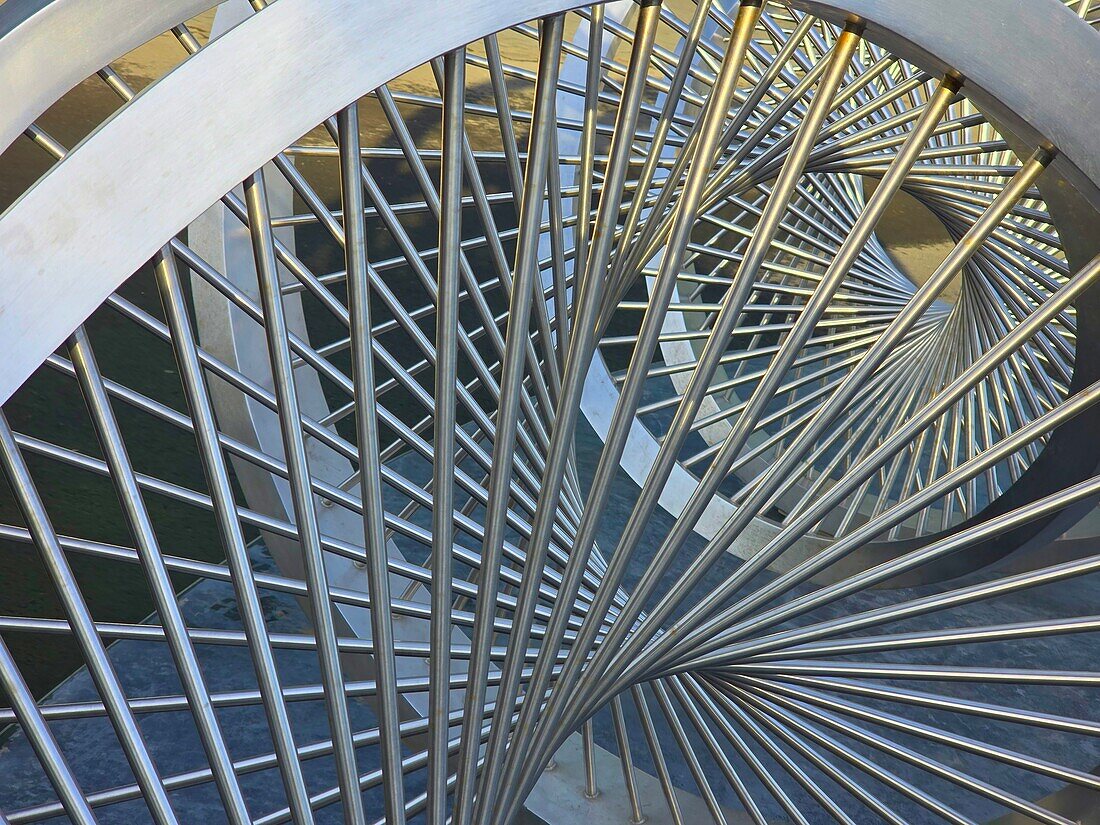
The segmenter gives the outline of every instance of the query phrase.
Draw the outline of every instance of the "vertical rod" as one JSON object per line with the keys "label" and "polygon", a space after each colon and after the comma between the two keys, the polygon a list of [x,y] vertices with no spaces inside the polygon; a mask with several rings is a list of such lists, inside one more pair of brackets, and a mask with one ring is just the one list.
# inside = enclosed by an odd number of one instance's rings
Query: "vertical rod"
{"label": "vertical rod", "polygon": [[[550,145],[549,130],[555,128],[555,100],[565,15],[558,14],[541,21],[539,71],[536,86],[523,195],[521,204],[515,268],[502,370],[501,393],[485,517],[485,534],[482,546],[481,587],[475,611],[475,621],[469,670],[470,680],[464,697],[465,719],[479,718],[485,701],[487,675],[499,595],[499,580],[519,412],[519,402],[523,387],[524,357],[529,338],[529,323],[538,268],[538,245]],[[462,731],[453,815],[454,825],[469,825],[473,818],[477,760],[481,738],[467,725]]]}
{"label": "vertical rod", "polygon": [[[344,821],[352,825],[363,818],[362,800],[358,787],[358,774],[339,652],[336,640],[336,618],[329,594],[329,587],[306,450],[276,259],[263,170],[259,170],[244,181],[245,197],[275,394],[278,402],[281,438],[288,469],[288,477],[298,541],[301,546],[309,595],[311,618],[314,628],[322,682],[325,686],[325,704],[333,742],[337,774],[344,801]],[[373,600],[372,617],[378,610],[380,603]]]}
{"label": "vertical rod", "polygon": [[575,173],[575,179],[578,189],[575,208],[576,224],[574,230],[574,271],[578,277],[585,271],[591,237],[591,219],[593,196],[595,142],[598,114],[598,98],[602,77],[602,59],[605,9],[601,3],[592,7],[587,48],[586,76],[582,130],[579,149],[580,162]]}
{"label": "vertical rod", "polygon": [[68,345],[72,363],[124,512],[150,586],[151,595],[186,698],[227,815],[233,823],[249,823],[250,818],[207,687],[166,567],[150,516],[144,502],[93,351],[85,330],[82,325],[71,336]]}
{"label": "vertical rod", "polygon": [[440,212],[436,338],[435,401],[432,527],[432,556],[429,705],[428,816],[429,825],[444,825],[446,818],[450,698],[450,660],[452,593],[452,559],[454,536],[454,482],[456,414],[454,388],[457,380],[456,347],[446,344],[457,338],[460,265],[462,174],[462,138],[464,131],[465,81],[465,48],[461,48],[444,56],[444,98],[442,131],[441,204]]}
{"label": "vertical rod", "polygon": [[379,734],[386,814],[389,820],[397,825],[404,822],[404,789],[401,771],[401,751],[390,589],[382,497],[370,313],[370,295],[361,168],[358,104],[354,103],[337,113],[337,128],[340,156],[341,190],[345,227],[345,249],[355,401],[355,419],[359,457],[359,475],[368,591],[371,599],[371,627],[378,686]]}
{"label": "vertical rod", "polygon": [[636,684],[631,686],[631,691],[641,724],[642,729],[666,802],[673,825],[684,825],[683,815],[677,798],[676,789],[671,776],[661,743],[658,737],[650,709],[641,685]]}
{"label": "vertical rod", "polygon": [[[584,384],[596,344],[595,325],[602,300],[616,223],[629,164],[630,152],[659,21],[660,3],[647,1],[639,10],[639,19],[624,91],[616,119],[615,132],[596,220],[595,237],[576,291],[576,327],[568,345],[561,404],[557,413],[530,538],[523,582],[514,619],[515,635],[522,639],[529,635],[535,608],[539,600],[538,583],[546,558],[552,529],[561,498],[562,482],[572,450]],[[565,624],[573,608],[572,601],[558,600],[528,695],[543,696]],[[508,650],[495,718],[499,720],[511,717],[518,693],[522,646],[514,645]],[[506,731],[496,726],[490,736],[486,774],[495,780],[504,772],[503,744]],[[524,706],[512,747],[520,756],[533,731],[540,703],[532,701]],[[567,568],[585,569],[587,558],[574,554],[567,561]]]}
{"label": "vertical rod", "polygon": [[313,823],[313,817],[263,611],[237,512],[229,471],[219,441],[210,394],[206,385],[185,297],[180,282],[173,254],[162,252],[156,259],[155,272],[168,326],[210,493],[212,506],[225,547],[236,597],[262,697],[283,783],[296,823]]}
{"label": "vertical rod", "polygon": [[581,732],[582,738],[582,756],[585,781],[584,796],[591,800],[596,799],[600,793],[598,785],[595,761],[595,749],[593,724],[591,720],[587,720],[582,726]]}
{"label": "vertical rod", "polygon": [[642,825],[646,820],[641,804],[636,780],[632,754],[630,748],[630,738],[627,730],[621,695],[616,695],[611,701],[611,709],[613,716],[613,722],[619,753],[619,758],[625,785],[631,807],[631,825]]}

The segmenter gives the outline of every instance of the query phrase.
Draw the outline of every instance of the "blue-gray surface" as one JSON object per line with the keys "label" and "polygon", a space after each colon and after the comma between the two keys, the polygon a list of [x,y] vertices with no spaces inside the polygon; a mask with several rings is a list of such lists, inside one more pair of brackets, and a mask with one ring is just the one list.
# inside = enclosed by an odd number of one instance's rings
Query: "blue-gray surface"
{"label": "blue-gray surface", "polygon": [[[1094,739],[1048,730],[991,722],[974,717],[859,700],[868,708],[880,708],[961,736],[975,738],[1087,771],[1100,763],[1100,747]],[[1095,579],[1088,577],[891,625],[893,631],[978,625],[1100,613]],[[927,649],[902,655],[876,654],[875,661],[1092,670],[1100,652],[1095,633],[1042,640]],[[83,787],[98,790],[133,781],[106,719],[100,718],[56,723],[53,728]],[[1060,783],[971,754],[858,722],[864,728],[1027,799],[1038,799],[1056,789]],[[1012,685],[911,684],[907,687],[1078,717],[1089,717],[1090,692],[1083,688],[1023,688]],[[179,685],[163,644],[127,640],[110,646],[111,656],[130,697],[179,694]],[[206,766],[195,730],[187,713],[144,714],[139,721],[161,773],[174,774]],[[0,748],[0,809],[9,811],[52,800],[53,794],[26,740],[17,732]],[[962,792],[951,784],[845,738],[845,744],[951,804],[966,817],[983,822],[1004,811],[979,795]],[[206,580],[188,590],[180,600],[188,623],[196,627],[240,629],[230,585]],[[221,645],[199,647],[205,677],[214,692],[256,687],[246,649]],[[237,759],[271,752],[271,742],[259,707],[237,707],[218,710],[232,755]],[[183,822],[207,825],[224,821],[215,789],[207,783],[171,793]],[[599,546],[610,553],[636,499],[638,487],[623,475],[616,484],[599,535]],[[277,773],[271,769],[245,774],[241,780],[255,816],[265,814],[285,802]],[[286,594],[266,593],[264,602],[271,631],[294,633],[308,631],[308,621],[297,602]],[[329,737],[322,702],[306,701],[290,703],[296,741],[301,745]],[[850,613],[934,591],[929,588],[861,593],[814,613],[814,619]],[[313,684],[319,680],[313,652],[279,650],[277,660],[285,685]],[[651,521],[627,576],[627,590],[636,582],[672,521],[661,511]],[[788,819],[744,761],[725,743],[728,759],[772,822]],[[904,819],[913,823],[941,821],[863,774],[858,781],[893,806]],[[655,703],[653,713],[676,783],[690,791],[695,784]],[[688,730],[720,801],[730,809],[742,807],[693,730]],[[96,699],[88,674],[81,670],[52,693],[48,701],[62,703]],[[102,822],[137,823],[149,821],[143,802],[136,800],[99,809]],[[583,421],[578,434],[578,459],[584,481],[590,479],[601,445]],[[333,786],[335,778],[330,759],[323,757],[304,762],[305,776],[312,792]],[[879,821],[810,767],[806,772],[861,822]],[[812,823],[832,821],[787,776],[784,786]],[[608,711],[596,715],[597,740],[607,750],[617,751]],[[705,542],[694,536],[679,554],[670,575],[675,575],[695,558]],[[353,723],[360,729],[374,727],[374,717],[366,702],[352,701]],[[635,765],[652,773],[653,764],[640,736],[633,737]],[[711,573],[705,588],[733,572],[738,562],[728,555]],[[251,548],[256,569],[271,569],[272,561],[260,543]],[[339,804],[318,811],[319,822],[343,821]],[[373,749],[359,751],[361,771],[378,767]],[[376,788],[365,795],[369,813],[379,813],[381,800]],[[777,777],[784,772],[757,747],[763,765]],[[423,482],[426,467],[410,464],[401,470]],[[408,786],[414,793],[422,789],[422,775],[408,776]],[[625,701],[628,726],[637,724],[633,703]],[[601,777],[602,783],[620,781],[615,777]]]}
{"label": "blue-gray surface", "polygon": [[[89,790],[128,784],[134,780],[105,717],[55,723],[53,729],[81,785]],[[127,640],[110,645],[110,655],[129,697],[180,694],[180,686],[165,644]],[[138,720],[161,775],[181,773],[208,766],[189,712],[145,714]],[[0,757],[0,808],[8,811],[52,799],[51,791],[27,742],[18,734],[7,742]],[[242,626],[230,584],[205,580],[187,591],[179,601],[190,626],[238,630]],[[212,692],[255,689],[256,683],[247,648],[204,644],[197,648],[207,683]],[[221,708],[217,713],[234,759],[272,752],[272,744],[261,708],[254,706]],[[225,821],[218,794],[210,782],[170,793],[182,822],[211,824]],[[242,775],[241,783],[254,815],[260,815],[286,803],[277,771],[270,769]],[[262,596],[268,625],[271,632],[300,633],[309,631],[308,619],[292,597],[268,592]],[[323,704],[316,701],[288,703],[296,741],[300,745],[328,738],[328,725]],[[318,667],[313,651],[278,650],[275,657],[285,686],[317,683]],[[62,703],[97,700],[97,694],[86,671],[79,671],[51,694],[50,702]],[[97,812],[103,823],[141,823],[150,819],[141,799],[100,808]],[[319,791],[335,784],[331,759],[321,758],[303,762],[303,770],[311,791]],[[361,730],[377,724],[367,703],[351,702],[352,722]],[[271,570],[274,566],[262,543],[251,546],[254,569]],[[342,822],[342,813],[337,805],[318,811],[320,822]],[[359,751],[361,768],[370,770],[374,751],[368,747]],[[379,800],[369,799],[375,809]]]}

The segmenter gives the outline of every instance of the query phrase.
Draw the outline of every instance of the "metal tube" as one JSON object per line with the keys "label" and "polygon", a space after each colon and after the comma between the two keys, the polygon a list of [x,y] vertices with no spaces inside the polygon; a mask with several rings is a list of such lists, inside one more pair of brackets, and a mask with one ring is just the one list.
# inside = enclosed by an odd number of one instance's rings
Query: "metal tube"
{"label": "metal tube", "polygon": [[204,379],[189,315],[177,272],[173,255],[160,254],[155,266],[156,278],[168,326],[171,331],[177,364],[191,416],[210,493],[210,500],[226,550],[233,583],[259,684],[284,786],[291,806],[298,820],[306,824],[313,821],[298,757],[261,605],[237,513],[227,465],[216,436],[218,431],[208,390]]}
{"label": "metal tube", "polygon": [[[431,684],[429,699],[428,818],[431,825],[442,825],[446,818],[447,751],[449,740],[447,720],[450,710],[450,661],[452,590],[455,431],[458,425],[452,389],[457,379],[456,352],[452,349],[437,357],[435,377],[436,406],[433,472],[432,541],[432,605],[430,662]],[[461,140],[464,130],[462,103],[465,99],[465,50],[461,49],[444,56],[443,164],[441,170],[441,208],[439,235],[440,250],[436,323],[436,342],[453,341],[458,327],[459,247],[461,240],[461,201],[462,189]]]}
{"label": "metal tube", "polygon": [[228,817],[235,823],[250,822],[247,806],[233,770],[220,725],[211,705],[209,694],[196,653],[187,636],[187,630],[150,516],[141,495],[130,460],[86,332],[80,326],[68,342],[74,369],[96,430],[97,437],[110,468],[110,473],[148,580],[153,600],[203,747],[214,773],[216,784]]}

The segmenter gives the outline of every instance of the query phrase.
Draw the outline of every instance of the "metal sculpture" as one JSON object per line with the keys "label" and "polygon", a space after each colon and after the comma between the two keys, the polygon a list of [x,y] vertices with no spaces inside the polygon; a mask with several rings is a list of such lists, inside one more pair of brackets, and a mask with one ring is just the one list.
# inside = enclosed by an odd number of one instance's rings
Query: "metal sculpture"
{"label": "metal sculpture", "polygon": [[[427,0],[171,3],[10,0],[0,8],[0,77],[17,92],[0,126],[10,169],[32,145],[52,162],[0,217],[0,460],[11,491],[0,538],[56,595],[55,613],[0,615],[0,723],[17,725],[0,766],[21,777],[0,799],[7,821],[185,821],[215,810],[231,822],[511,822],[525,810],[546,820],[887,821],[1077,821],[1097,811],[1095,685],[1097,551],[1090,514],[1100,493],[1096,338],[1100,161],[1093,77],[1100,55],[1089,2],[831,2],[449,3],[444,24]],[[915,279],[887,251],[875,228],[901,192],[929,209],[954,244],[941,263]],[[29,683],[34,638],[71,637],[83,666],[79,691],[37,698]],[[93,87],[116,97],[75,149],[50,134],[51,111]],[[119,566],[140,568],[149,621],[117,620],[99,584]],[[85,476],[102,479],[121,507],[79,535],[64,528]],[[156,651],[170,686],[137,693],[117,640]],[[178,49],[152,78],[128,71],[124,56],[150,41]],[[221,588],[233,616],[217,627],[199,586],[179,593],[181,575]],[[44,408],[72,428],[39,433]],[[618,763],[622,780],[597,779],[596,766]],[[176,440],[179,459],[157,464],[155,452]]]}

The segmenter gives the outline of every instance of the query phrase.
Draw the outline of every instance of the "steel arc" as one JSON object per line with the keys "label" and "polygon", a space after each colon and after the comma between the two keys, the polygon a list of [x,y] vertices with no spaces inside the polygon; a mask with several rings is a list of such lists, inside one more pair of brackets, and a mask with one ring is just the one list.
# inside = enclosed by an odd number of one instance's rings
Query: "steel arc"
{"label": "steel arc", "polygon": [[[5,210],[0,216],[0,542],[6,591],[0,609],[1,773],[18,778],[0,793],[5,821],[186,821],[509,822],[532,815],[547,821],[893,822],[1078,821],[1096,809],[1098,602],[1098,248],[1097,37],[1092,3],[699,0],[474,2],[302,0],[9,2],[0,7],[0,79],[16,93],[3,113]],[[59,686],[47,685],[37,663],[56,652]]]}

